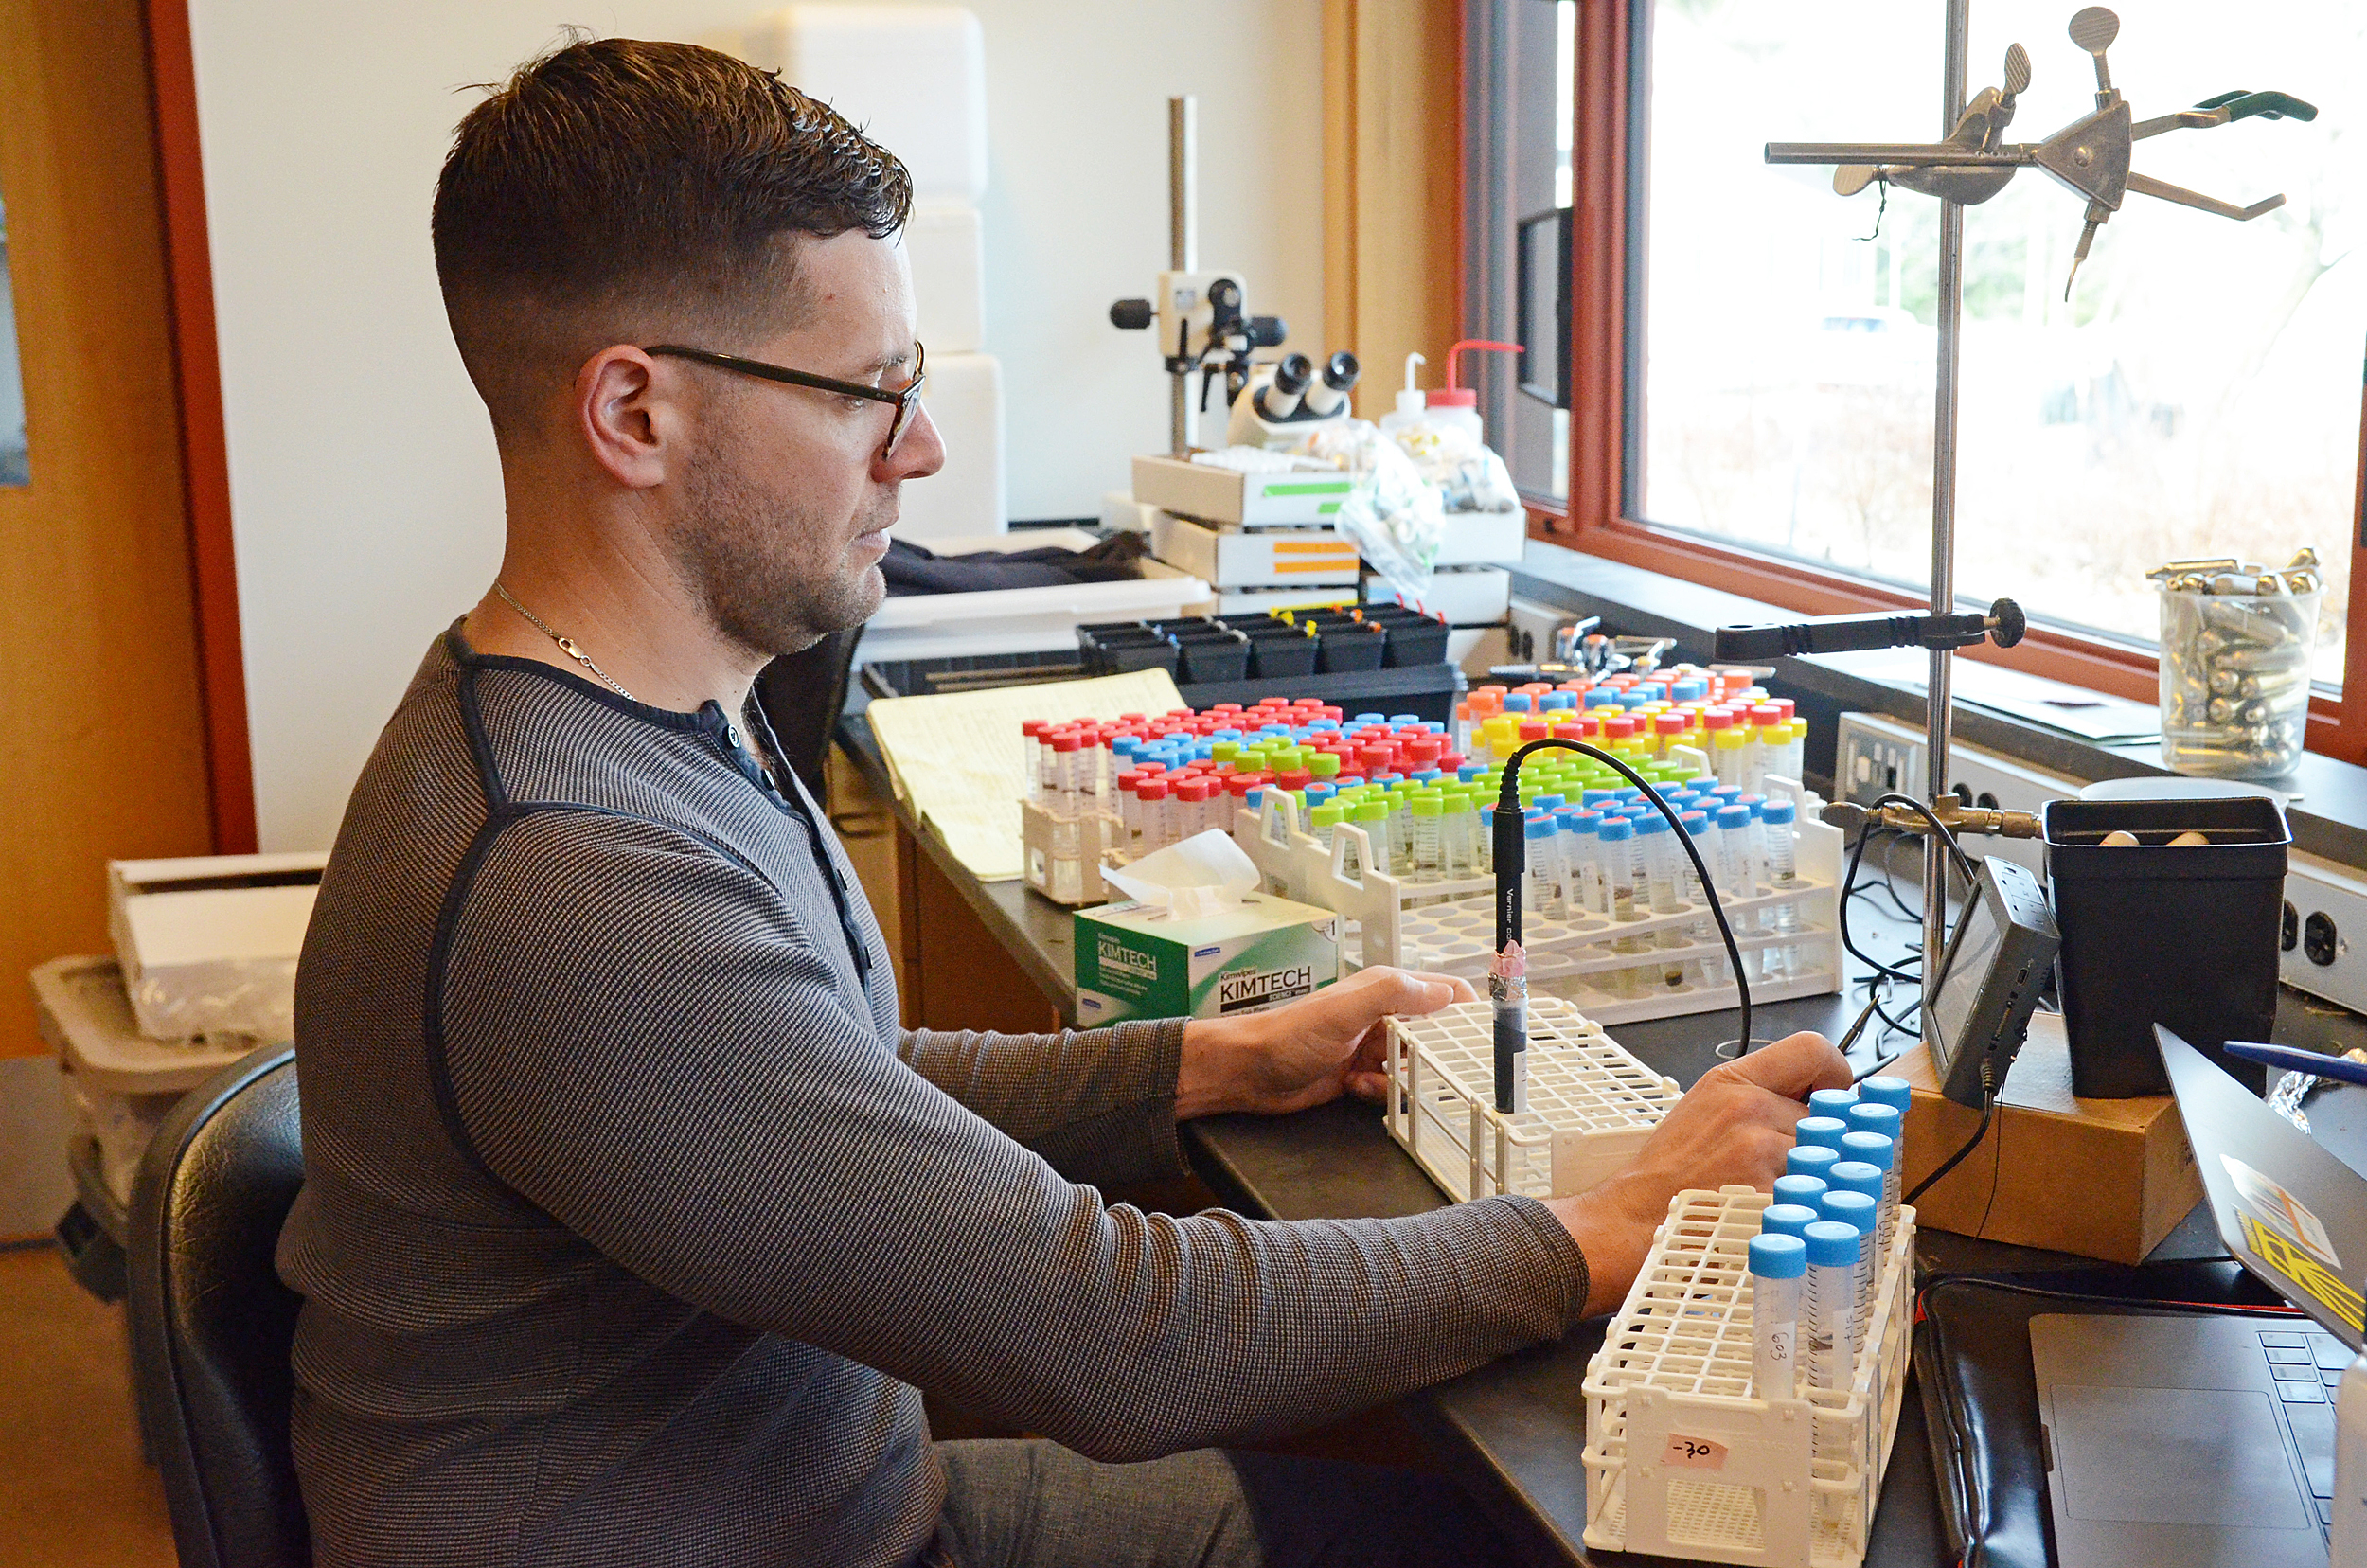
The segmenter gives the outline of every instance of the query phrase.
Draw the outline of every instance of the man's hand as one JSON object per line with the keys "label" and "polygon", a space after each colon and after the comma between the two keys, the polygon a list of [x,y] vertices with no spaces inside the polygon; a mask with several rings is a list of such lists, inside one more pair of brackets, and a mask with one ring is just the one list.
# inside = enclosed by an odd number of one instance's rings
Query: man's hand
{"label": "man's hand", "polygon": [[1346,1090],[1376,1101],[1383,1096],[1386,1078],[1381,1069],[1388,1016],[1424,1016],[1452,1002],[1476,1000],[1471,985],[1459,978],[1376,967],[1270,1011],[1219,1020],[1192,1020],[1184,1028],[1177,1103],[1178,1120],[1225,1112],[1288,1113],[1327,1102]]}
{"label": "man's hand", "polygon": [[1801,1032],[1707,1072],[1669,1112],[1628,1167],[1590,1191],[1549,1202],[1588,1259],[1590,1285],[1587,1316],[1614,1310],[1624,1298],[1676,1191],[1737,1184],[1767,1189],[1782,1172],[1796,1123],[1807,1114],[1806,1096],[1817,1088],[1847,1088],[1853,1077],[1844,1058],[1820,1035]]}

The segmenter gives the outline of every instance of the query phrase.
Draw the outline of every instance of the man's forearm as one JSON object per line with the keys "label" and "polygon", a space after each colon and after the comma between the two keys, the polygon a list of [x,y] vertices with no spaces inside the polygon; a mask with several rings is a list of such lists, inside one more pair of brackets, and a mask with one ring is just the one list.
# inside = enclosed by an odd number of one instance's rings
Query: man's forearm
{"label": "man's forearm", "polygon": [[1248,1109],[1243,1066],[1250,1043],[1242,1019],[1192,1019],[1184,1025],[1174,1115],[1179,1122],[1203,1116]]}

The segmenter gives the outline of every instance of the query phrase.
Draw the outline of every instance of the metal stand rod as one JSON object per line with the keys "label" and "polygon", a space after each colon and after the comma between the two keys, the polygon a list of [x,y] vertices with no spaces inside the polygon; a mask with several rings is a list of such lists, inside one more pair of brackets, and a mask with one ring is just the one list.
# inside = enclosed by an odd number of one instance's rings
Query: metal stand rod
{"label": "metal stand rod", "polygon": [[[1937,370],[1935,395],[1930,607],[1934,615],[1951,614],[1954,604],[1954,542],[1964,224],[1964,204],[1943,199],[1937,284]],[[1947,932],[1948,849],[1937,833],[1924,836],[1923,984],[1922,1036],[1930,1042],[1933,1025],[1932,996],[1940,976]],[[1952,651],[1931,650],[1928,683],[1927,793],[1934,802],[1948,791],[1949,779]],[[1942,136],[1948,134],[1964,110],[1967,69],[1970,0],[1948,0],[1946,26]]]}
{"label": "metal stand rod", "polygon": [[[1169,98],[1170,271],[1180,273],[1197,272],[1197,102],[1193,95]],[[1192,419],[1188,374],[1178,372],[1171,374],[1171,453],[1178,457],[1187,454],[1191,444]],[[1167,345],[1166,352],[1174,353],[1179,346]]]}

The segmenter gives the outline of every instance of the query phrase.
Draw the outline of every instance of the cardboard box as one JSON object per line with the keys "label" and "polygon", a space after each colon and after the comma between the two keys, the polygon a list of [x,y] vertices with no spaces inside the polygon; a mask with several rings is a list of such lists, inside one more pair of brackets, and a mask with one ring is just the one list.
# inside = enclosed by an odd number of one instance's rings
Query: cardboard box
{"label": "cardboard box", "polygon": [[109,862],[110,926],[129,997],[142,1032],[155,1039],[184,1041],[228,1032],[269,1042],[291,1036],[294,970],[327,854],[308,853]]}
{"label": "cardboard box", "polygon": [[1329,521],[1354,486],[1348,474],[1316,472],[1243,473],[1234,470],[1162,455],[1135,456],[1132,465],[1134,501],[1204,522],[1250,526],[1322,524]]}
{"label": "cardboard box", "polygon": [[1418,595],[1410,595],[1385,578],[1368,578],[1364,586],[1366,603],[1401,603],[1445,618],[1453,627],[1502,625],[1508,610],[1510,577],[1506,570],[1489,566],[1441,567],[1433,576],[1428,588]]}
{"label": "cardboard box", "polygon": [[[1984,1143],[1918,1202],[1918,1224],[2004,1243],[2053,1250],[2127,1264],[2139,1263],[2203,1199],[2203,1187],[2173,1098],[2080,1099],[2072,1095],[2068,1046],[2060,1015],[2034,1014],[2027,1042],[2009,1074]],[[1918,1043],[1890,1070],[1912,1085],[1913,1099],[1906,1124],[1905,1188],[1910,1190],[1973,1134],[1980,1113],[1940,1097],[1926,1049]]]}
{"label": "cardboard box", "polygon": [[1237,905],[1212,916],[1179,920],[1164,908],[1127,901],[1078,912],[1074,920],[1078,1024],[1086,1028],[1134,1018],[1222,1017],[1263,1010],[1334,983],[1339,976],[1340,919],[1334,912],[1253,892]]}
{"label": "cardboard box", "polygon": [[1445,520],[1445,531],[1434,566],[1443,567],[1476,564],[1516,565],[1523,559],[1527,539],[1528,514],[1523,508],[1505,513],[1450,513]]}
{"label": "cardboard box", "polygon": [[1352,587],[1358,579],[1361,561],[1355,542],[1336,530],[1308,528],[1255,530],[1221,529],[1162,510],[1153,513],[1152,541],[1155,557],[1219,588],[1335,584]]}

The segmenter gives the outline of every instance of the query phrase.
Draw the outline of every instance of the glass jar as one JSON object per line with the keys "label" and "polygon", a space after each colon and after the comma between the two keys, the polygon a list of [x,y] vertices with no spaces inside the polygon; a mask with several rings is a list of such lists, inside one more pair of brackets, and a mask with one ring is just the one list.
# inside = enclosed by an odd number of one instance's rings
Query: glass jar
{"label": "glass jar", "polygon": [[2310,692],[2311,668],[2322,589],[2293,593],[2286,577],[2267,572],[2182,578],[2162,584],[2160,693],[2164,764],[2181,774],[2211,777],[2272,778],[2291,773],[2303,752]]}

